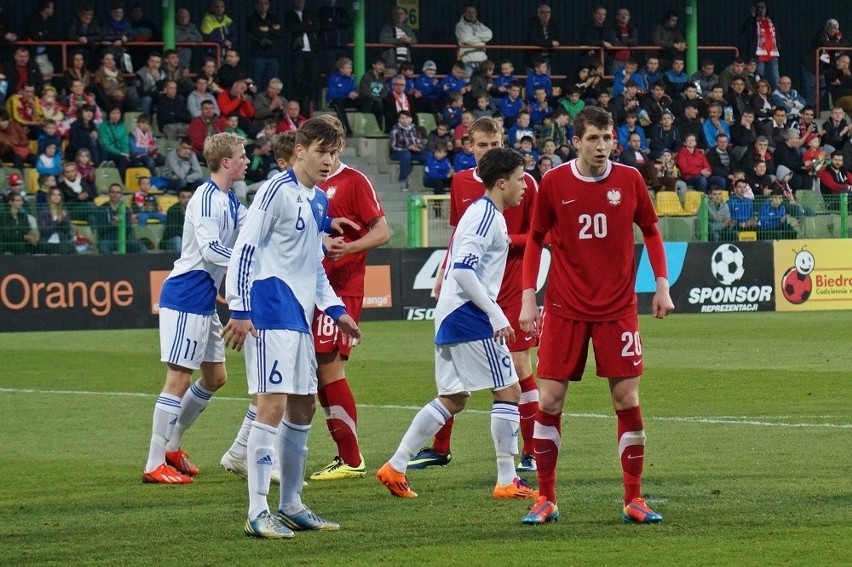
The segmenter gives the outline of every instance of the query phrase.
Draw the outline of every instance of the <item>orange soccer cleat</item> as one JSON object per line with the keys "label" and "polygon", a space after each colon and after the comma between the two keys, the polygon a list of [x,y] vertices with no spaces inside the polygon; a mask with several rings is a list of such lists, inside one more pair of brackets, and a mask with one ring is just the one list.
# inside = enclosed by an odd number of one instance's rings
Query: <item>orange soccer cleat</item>
{"label": "orange soccer cleat", "polygon": [[190,476],[194,476],[199,473],[199,469],[189,461],[188,454],[179,448],[177,451],[165,453],[166,463],[172,466],[182,474]]}
{"label": "orange soccer cleat", "polygon": [[152,471],[148,472],[143,471],[142,478],[144,483],[165,484],[188,484],[193,482],[192,477],[182,474],[173,467],[164,463]]}
{"label": "orange soccer cleat", "polygon": [[406,474],[395,471],[387,461],[378,471],[376,475],[377,480],[386,486],[392,495],[404,498],[415,498],[419,495],[410,489]]}
{"label": "orange soccer cleat", "polygon": [[506,485],[496,485],[492,494],[494,499],[526,499],[537,500],[539,496],[538,490],[534,489],[524,480],[516,477],[512,482]]}

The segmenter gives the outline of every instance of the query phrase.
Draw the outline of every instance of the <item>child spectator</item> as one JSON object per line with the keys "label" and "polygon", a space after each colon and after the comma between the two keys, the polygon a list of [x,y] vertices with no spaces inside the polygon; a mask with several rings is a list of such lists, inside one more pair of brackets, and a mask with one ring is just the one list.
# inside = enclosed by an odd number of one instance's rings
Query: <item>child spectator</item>
{"label": "child spectator", "polygon": [[521,146],[521,139],[525,136],[535,137],[534,129],[530,126],[530,115],[528,111],[523,110],[518,113],[516,123],[508,129],[508,140],[509,146],[519,150]]}
{"label": "child spectator", "polygon": [[446,153],[452,152],[454,148],[454,142],[449,128],[446,123],[441,121],[436,123],[436,128],[428,134],[427,143],[427,148],[429,152],[434,153],[438,147],[443,147]]}
{"label": "child spectator", "polygon": [[757,232],[759,240],[797,239],[795,228],[798,224],[795,218],[788,215],[784,202],[784,189],[777,188],[773,190],[769,201],[764,203],[761,207],[759,211]]}
{"label": "child spectator", "polygon": [[265,121],[261,130],[256,137],[259,140],[263,139],[267,139],[271,140],[276,134],[276,124],[277,124],[275,119],[269,119]]}
{"label": "child spectator", "polygon": [[520,97],[520,92],[521,88],[519,83],[515,82],[509,85],[507,96],[501,100],[498,105],[498,109],[503,117],[507,127],[511,127],[515,122],[520,111],[524,108],[524,104]]}
{"label": "child spectator", "polygon": [[487,59],[480,64],[478,69],[472,74],[470,80],[471,96],[477,98],[484,94],[489,96],[489,101],[492,94],[496,94],[494,79],[494,63]]}
{"label": "child spectator", "polygon": [[77,118],[73,122],[70,127],[69,134],[69,142],[65,150],[66,160],[74,159],[78,150],[82,148],[88,149],[93,162],[99,165],[103,160],[104,155],[102,152],[99,139],[100,135],[94,119],[95,113],[95,106],[88,104],[84,104],[79,109]]}
{"label": "child spectator", "polygon": [[445,194],[450,185],[454,172],[451,164],[447,156],[447,152],[446,147],[437,146],[432,155],[427,158],[423,176],[423,185],[431,189],[435,195],[441,195]]}
{"label": "child spectator", "polygon": [[248,138],[247,134],[240,128],[239,123],[239,115],[235,113],[230,113],[225,119],[225,123],[222,130],[223,132],[232,133],[242,137],[246,139]]}
{"label": "child spectator", "polygon": [[655,162],[657,162],[658,181],[660,185],[659,190],[664,190],[675,191],[682,199],[688,189],[686,183],[680,179],[680,171],[677,166],[673,151],[665,148]]}
{"label": "child spectator", "polygon": [[149,116],[145,114],[142,114],[137,117],[137,125],[132,132],[130,138],[130,145],[131,155],[134,160],[153,172],[157,166],[163,165],[165,161],[164,157],[160,154],[158,146],[151,129],[151,124]]}
{"label": "child spectator", "polygon": [[419,105],[417,110],[420,112],[427,112],[435,114],[439,113],[438,99],[440,94],[439,86],[440,80],[436,77],[437,67],[434,61],[429,60],[424,63],[422,70],[422,74],[415,79],[415,90],[422,95],[418,100]]}
{"label": "child spectator", "polygon": [[614,106],[612,102],[612,98],[610,94],[607,90],[603,90],[598,93],[596,100],[596,106],[597,106],[606,110],[612,114],[614,113]]}
{"label": "child spectator", "polygon": [[540,58],[535,58],[532,63],[534,72],[527,76],[525,85],[526,89],[526,96],[527,102],[531,102],[535,100],[535,90],[539,87],[545,88],[546,98],[550,98],[553,94],[553,90],[551,78],[548,72],[547,62]]}
{"label": "child spectator", "polygon": [[491,99],[489,95],[481,92],[476,98],[476,108],[472,111],[475,119],[483,117],[489,117],[493,114],[494,110],[491,105]]}
{"label": "child spectator", "polygon": [[148,219],[156,219],[163,223],[166,221],[166,216],[160,209],[157,198],[152,192],[151,178],[147,177],[140,177],[138,180],[139,186],[138,190],[134,195],[132,202],[132,211],[140,227],[147,226]]}
{"label": "child spectator", "polygon": [[352,74],[353,70],[352,60],[346,57],[341,57],[337,62],[337,71],[331,74],[328,80],[326,97],[328,106],[335,110],[348,136],[352,136],[352,130],[347,117],[346,108],[358,109],[360,104],[357,84]]}
{"label": "child spectator", "polygon": [[535,127],[540,127],[544,122],[548,118],[553,114],[553,108],[549,105],[547,95],[544,86],[538,86],[535,88],[534,99],[529,105],[529,110],[531,118],[531,124]]}
{"label": "child spectator", "polygon": [[541,144],[540,151],[540,157],[548,157],[551,161],[551,167],[556,167],[564,162],[556,152],[556,145],[552,139],[546,137]]}
{"label": "child spectator", "polygon": [[639,134],[641,143],[641,147],[644,151],[648,149],[648,144],[645,132],[641,125],[638,124],[638,114],[634,111],[628,111],[625,118],[625,123],[617,128],[617,134],[619,146],[621,146],[622,150],[628,147],[629,136],[634,132]]}
{"label": "child spectator", "polygon": [[447,103],[442,112],[443,120],[449,127],[451,130],[461,123],[461,117],[463,109],[463,96],[459,93],[452,93],[447,99]]}
{"label": "child spectator", "polygon": [[744,180],[737,180],[734,184],[733,188],[734,192],[729,198],[728,203],[731,218],[734,222],[734,227],[738,230],[754,230],[757,223],[754,212],[754,203],[753,199],[748,199],[745,194],[749,184]]}
{"label": "child spectator", "polygon": [[467,110],[464,110],[461,115],[461,123],[455,127],[453,131],[454,149],[457,151],[461,149],[462,145],[462,139],[467,137],[469,128],[474,121],[474,116],[472,112]]}
{"label": "child spectator", "polygon": [[57,175],[61,173],[62,165],[62,161],[61,156],[58,151],[59,146],[54,142],[48,142],[45,147],[43,152],[37,158],[35,166],[39,174],[44,175],[48,174],[53,175]]}
{"label": "child spectator", "polygon": [[806,148],[803,154],[802,159],[805,171],[812,177],[818,177],[820,172],[827,167],[829,160],[828,154],[821,149],[821,141],[819,135],[811,133],[806,136],[805,141]]}
{"label": "child spectator", "polygon": [[564,162],[576,156],[572,143],[574,135],[574,130],[569,121],[569,115],[567,111],[560,106],[554,112],[551,118],[545,120],[542,131],[542,137],[552,139],[556,147],[556,155]]}
{"label": "child spectator", "polygon": [[604,91],[609,92],[603,81],[603,65],[600,63],[586,65],[579,69],[577,75],[571,83],[566,78],[566,92],[573,87],[579,89],[580,95],[580,99],[584,100],[585,104],[590,105],[594,104],[597,100],[599,93]]}
{"label": "child spectator", "polygon": [[[269,173],[272,169],[276,167],[275,157],[272,153],[272,139],[268,137],[257,138],[252,149],[251,160],[245,175],[246,182],[254,183],[258,183],[266,180]],[[251,185],[248,190],[251,191]]]}
{"label": "child spectator", "polygon": [[[48,198],[52,190],[57,188],[57,180],[56,176],[48,174],[39,176],[38,183],[39,186],[36,195],[36,206],[37,210],[42,210],[48,201]],[[63,195],[63,203],[64,201],[64,193]]]}
{"label": "child spectator", "polygon": [[45,121],[52,120],[57,125],[61,123],[65,120],[65,114],[63,108],[57,100],[58,96],[57,90],[51,84],[44,87],[41,98],[41,104]]}
{"label": "child spectator", "polygon": [[81,148],[77,150],[74,160],[77,165],[77,169],[81,176],[87,181],[94,183],[95,181],[95,171],[96,167],[92,160],[90,151],[86,148]]}
{"label": "child spectator", "polygon": [[453,162],[453,168],[455,172],[457,172],[476,167],[476,161],[472,149],[472,144],[469,137],[465,137],[462,141],[462,151],[456,152]]}
{"label": "child spectator", "polygon": [[[771,187],[770,195],[777,193],[781,193],[784,198],[784,204],[787,209],[788,214],[796,218],[806,215],[805,210],[795,199],[793,189],[790,183],[794,175],[790,169],[784,166],[779,166],[776,170],[776,178]],[[813,211],[808,211],[812,214]]]}
{"label": "child spectator", "polygon": [[518,151],[524,159],[524,171],[531,173],[535,170],[539,157],[539,153],[534,148],[534,137],[525,134],[520,141],[520,147]]}
{"label": "child spectator", "polygon": [[514,83],[518,82],[517,78],[514,74],[513,64],[509,61],[503,61],[500,65],[500,75],[494,78],[494,87],[496,92],[496,96],[503,98],[508,95],[510,86]]}
{"label": "child spectator", "polygon": [[398,180],[402,191],[409,191],[409,178],[412,168],[412,162],[424,163],[426,157],[423,146],[423,142],[417,129],[412,123],[412,117],[409,111],[403,110],[399,112],[397,124],[390,131],[390,149],[391,159],[399,162],[400,167]]}
{"label": "child spectator", "polygon": [[62,140],[60,135],[57,130],[57,122],[51,119],[46,119],[44,125],[41,131],[38,135],[38,153],[43,153],[45,148],[48,143],[54,143],[57,147],[61,149],[61,144]]}
{"label": "child spectator", "polygon": [[586,103],[581,97],[580,89],[575,86],[570,86],[567,91],[567,96],[560,99],[559,104],[567,113],[570,121],[572,122],[578,113],[585,107]]}
{"label": "child spectator", "polygon": [[460,61],[455,61],[452,66],[451,73],[446,76],[440,81],[439,86],[440,97],[445,99],[454,93],[458,93],[464,95],[469,92],[471,88],[469,84],[469,80],[465,77],[464,63]]}

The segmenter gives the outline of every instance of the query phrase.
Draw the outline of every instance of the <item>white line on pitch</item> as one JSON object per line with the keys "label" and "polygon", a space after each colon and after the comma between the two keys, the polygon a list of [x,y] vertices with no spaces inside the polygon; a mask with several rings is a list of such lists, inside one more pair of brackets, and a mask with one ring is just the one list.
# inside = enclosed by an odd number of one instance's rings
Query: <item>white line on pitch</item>
{"label": "white line on pitch", "polygon": [[[651,421],[663,421],[689,423],[735,425],[744,425],[770,427],[852,429],[852,424],[814,423],[793,423],[765,421],[744,416],[735,418],[730,416],[671,416],[667,417],[652,416],[645,418]],[[150,398],[155,400],[156,394],[136,392],[106,392],[71,390],[47,390],[16,388],[0,388],[0,393],[21,394],[42,394],[129,397]],[[419,410],[423,406],[387,404],[383,405],[369,404],[356,404],[361,409],[407,410],[414,411]],[[562,416],[574,418],[601,419],[613,419],[612,415],[608,414],[586,413],[572,413],[566,412]],[[249,398],[222,396],[215,396],[216,400],[247,403]],[[467,409],[465,413],[490,414],[490,410],[483,410]],[[761,419],[777,419],[771,416],[761,416]],[[833,416],[811,416],[818,418],[833,418]]]}

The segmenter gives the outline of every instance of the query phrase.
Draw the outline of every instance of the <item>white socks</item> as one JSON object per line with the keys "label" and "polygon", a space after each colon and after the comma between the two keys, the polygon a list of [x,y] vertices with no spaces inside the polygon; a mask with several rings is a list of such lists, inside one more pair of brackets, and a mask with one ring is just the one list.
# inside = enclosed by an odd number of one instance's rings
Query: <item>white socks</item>
{"label": "white socks", "polygon": [[178,451],[184,433],[204,410],[207,406],[214,392],[209,391],[202,387],[198,379],[189,389],[183,397],[180,404],[181,406],[179,417],[171,436],[167,438],[166,452]]}
{"label": "white socks", "polygon": [[235,457],[245,459],[247,456],[247,446],[249,433],[252,425],[256,417],[257,408],[255,404],[250,404],[236,437],[228,451]]}
{"label": "white socks", "polygon": [[497,485],[505,485],[511,483],[516,476],[514,458],[518,453],[518,439],[520,416],[517,404],[494,401],[491,412],[491,431],[495,449],[497,465]]}
{"label": "white socks", "polygon": [[301,496],[308,452],[307,439],[311,424],[303,425],[295,424],[282,420],[279,430],[278,439],[278,445],[280,458],[281,474],[279,509],[289,515],[295,514],[301,511],[304,507],[301,500]]}
{"label": "white socks", "polygon": [[274,448],[277,430],[273,427],[255,421],[252,425],[248,436],[247,445],[248,463],[247,461],[248,475],[249,509],[248,514],[249,519],[254,519],[262,512],[268,510],[267,496],[269,489],[271,471],[275,464],[277,457]]}
{"label": "white socks", "polygon": [[181,410],[181,398],[169,394],[161,393],[156,402],[153,415],[152,432],[148,458],[145,468],[145,472],[151,472],[165,462],[166,444],[171,435]]}
{"label": "white socks", "polygon": [[410,459],[420,449],[427,440],[432,438],[452,415],[437,398],[423,407],[415,416],[409,428],[403,437],[397,450],[388,462],[395,471],[405,473]]}

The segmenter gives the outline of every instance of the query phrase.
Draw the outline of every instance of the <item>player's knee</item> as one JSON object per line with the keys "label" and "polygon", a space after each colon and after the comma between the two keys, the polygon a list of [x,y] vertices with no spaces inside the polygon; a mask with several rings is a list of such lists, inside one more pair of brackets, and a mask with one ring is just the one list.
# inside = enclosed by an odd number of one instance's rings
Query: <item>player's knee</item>
{"label": "player's knee", "polygon": [[495,401],[512,403],[517,404],[520,402],[521,391],[519,383],[517,382],[506,388],[493,391]]}

